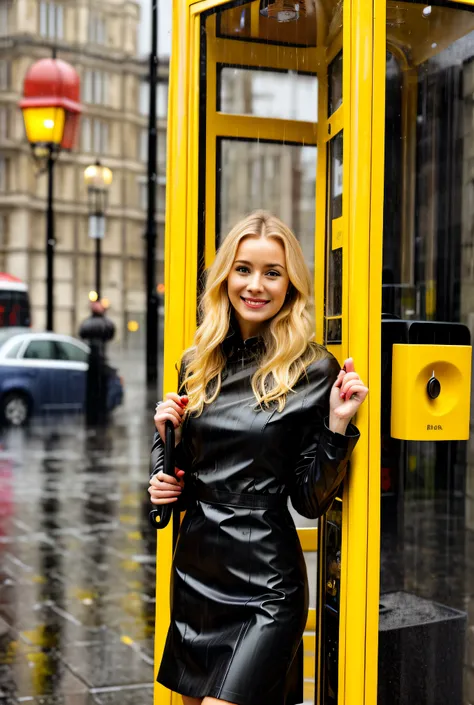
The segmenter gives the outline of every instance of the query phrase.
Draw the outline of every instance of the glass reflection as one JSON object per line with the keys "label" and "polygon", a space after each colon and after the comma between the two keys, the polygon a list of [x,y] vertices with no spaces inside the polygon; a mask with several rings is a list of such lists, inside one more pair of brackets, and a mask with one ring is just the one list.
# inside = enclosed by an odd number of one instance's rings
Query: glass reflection
{"label": "glass reflection", "polygon": [[[474,80],[474,14],[464,9],[387,2],[387,63],[385,145],[385,180],[382,319],[454,322],[464,323],[473,332],[473,271],[470,254],[474,247],[471,140],[473,120],[472,88]],[[472,450],[467,442],[419,442],[398,440],[390,437],[390,388],[391,344],[388,325],[382,322],[382,448],[381,471],[382,499],[381,576],[378,703],[385,705],[415,703],[464,705],[474,700],[472,661],[464,657],[472,650],[474,575],[472,460]]]}
{"label": "glass reflection", "polygon": [[316,76],[294,72],[281,72],[235,67],[222,67],[219,72],[219,86],[218,91],[219,99],[218,110],[225,113],[253,115],[257,117],[273,118],[317,122],[317,80]]}
{"label": "glass reflection", "polygon": [[237,221],[245,214],[256,209],[262,208],[275,214],[291,227],[300,241],[307,262],[310,267],[314,266],[315,188],[316,162],[317,151],[315,147],[261,141],[221,139],[218,144],[218,174],[219,180],[218,193],[219,197],[217,246]]}

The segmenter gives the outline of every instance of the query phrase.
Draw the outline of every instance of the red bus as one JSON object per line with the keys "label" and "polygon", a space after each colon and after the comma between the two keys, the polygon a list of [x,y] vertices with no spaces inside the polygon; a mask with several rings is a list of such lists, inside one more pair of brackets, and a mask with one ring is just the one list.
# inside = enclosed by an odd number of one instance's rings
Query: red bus
{"label": "red bus", "polygon": [[31,317],[30,304],[27,285],[19,279],[9,274],[0,272],[0,328],[9,327],[29,327],[31,324]]}

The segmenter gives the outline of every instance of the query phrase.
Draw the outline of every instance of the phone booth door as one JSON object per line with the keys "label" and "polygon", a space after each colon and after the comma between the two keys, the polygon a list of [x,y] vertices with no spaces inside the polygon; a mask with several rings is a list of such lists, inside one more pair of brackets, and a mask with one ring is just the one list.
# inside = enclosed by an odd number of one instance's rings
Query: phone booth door
{"label": "phone booth door", "polygon": [[[176,362],[191,343],[197,320],[197,306],[204,272],[231,226],[249,211],[260,208],[273,212],[291,227],[299,239],[314,279],[315,340],[326,345],[342,363],[351,348],[362,377],[368,381],[368,350],[369,231],[371,178],[352,181],[353,152],[361,153],[370,171],[370,137],[372,84],[364,74],[373,57],[372,37],[374,17],[363,1],[286,3],[280,15],[273,17],[271,6],[282,3],[181,0],[175,3],[170,89],[165,283],[166,287],[164,392],[177,387]],[[342,703],[348,692],[352,702],[361,702],[365,683],[366,609],[368,411],[357,421],[365,437],[353,459],[351,471],[359,481],[348,483],[326,520],[311,522],[294,515],[306,559],[310,588],[310,611],[304,639],[305,703]],[[173,543],[171,528],[159,533],[157,560],[156,666],[161,657],[169,621],[169,609],[162,596],[168,595]],[[157,684],[154,703],[166,704],[178,697]],[[363,316],[350,297],[351,286],[357,288],[357,299],[367,306]],[[346,657],[349,638],[356,646],[356,656]],[[354,282],[354,265],[362,270],[362,281]],[[350,341],[355,327],[366,333]],[[351,546],[351,561],[343,559]],[[378,452],[374,442],[373,461]]]}

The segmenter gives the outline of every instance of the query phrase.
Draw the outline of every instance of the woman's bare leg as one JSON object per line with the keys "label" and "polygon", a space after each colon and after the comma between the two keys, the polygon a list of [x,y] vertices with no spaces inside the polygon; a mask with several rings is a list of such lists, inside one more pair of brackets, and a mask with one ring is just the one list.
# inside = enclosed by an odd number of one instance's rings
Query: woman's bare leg
{"label": "woman's bare leg", "polygon": [[202,701],[202,699],[200,698],[196,698],[185,696],[183,695],[182,697],[184,705],[201,705]]}
{"label": "woman's bare leg", "polygon": [[207,696],[202,701],[202,705],[235,705],[235,703],[231,703],[231,702]]}

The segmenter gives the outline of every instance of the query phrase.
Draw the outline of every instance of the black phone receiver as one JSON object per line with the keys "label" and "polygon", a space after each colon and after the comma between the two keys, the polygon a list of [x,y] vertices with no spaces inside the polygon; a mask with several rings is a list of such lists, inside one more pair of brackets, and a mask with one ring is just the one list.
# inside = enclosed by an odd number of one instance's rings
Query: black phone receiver
{"label": "black phone receiver", "polygon": [[[164,466],[163,467],[163,472],[168,475],[175,477],[175,432],[173,424],[169,419],[165,424]],[[149,519],[152,526],[157,530],[165,528],[169,524],[173,511],[173,503],[158,506],[149,513]]]}

